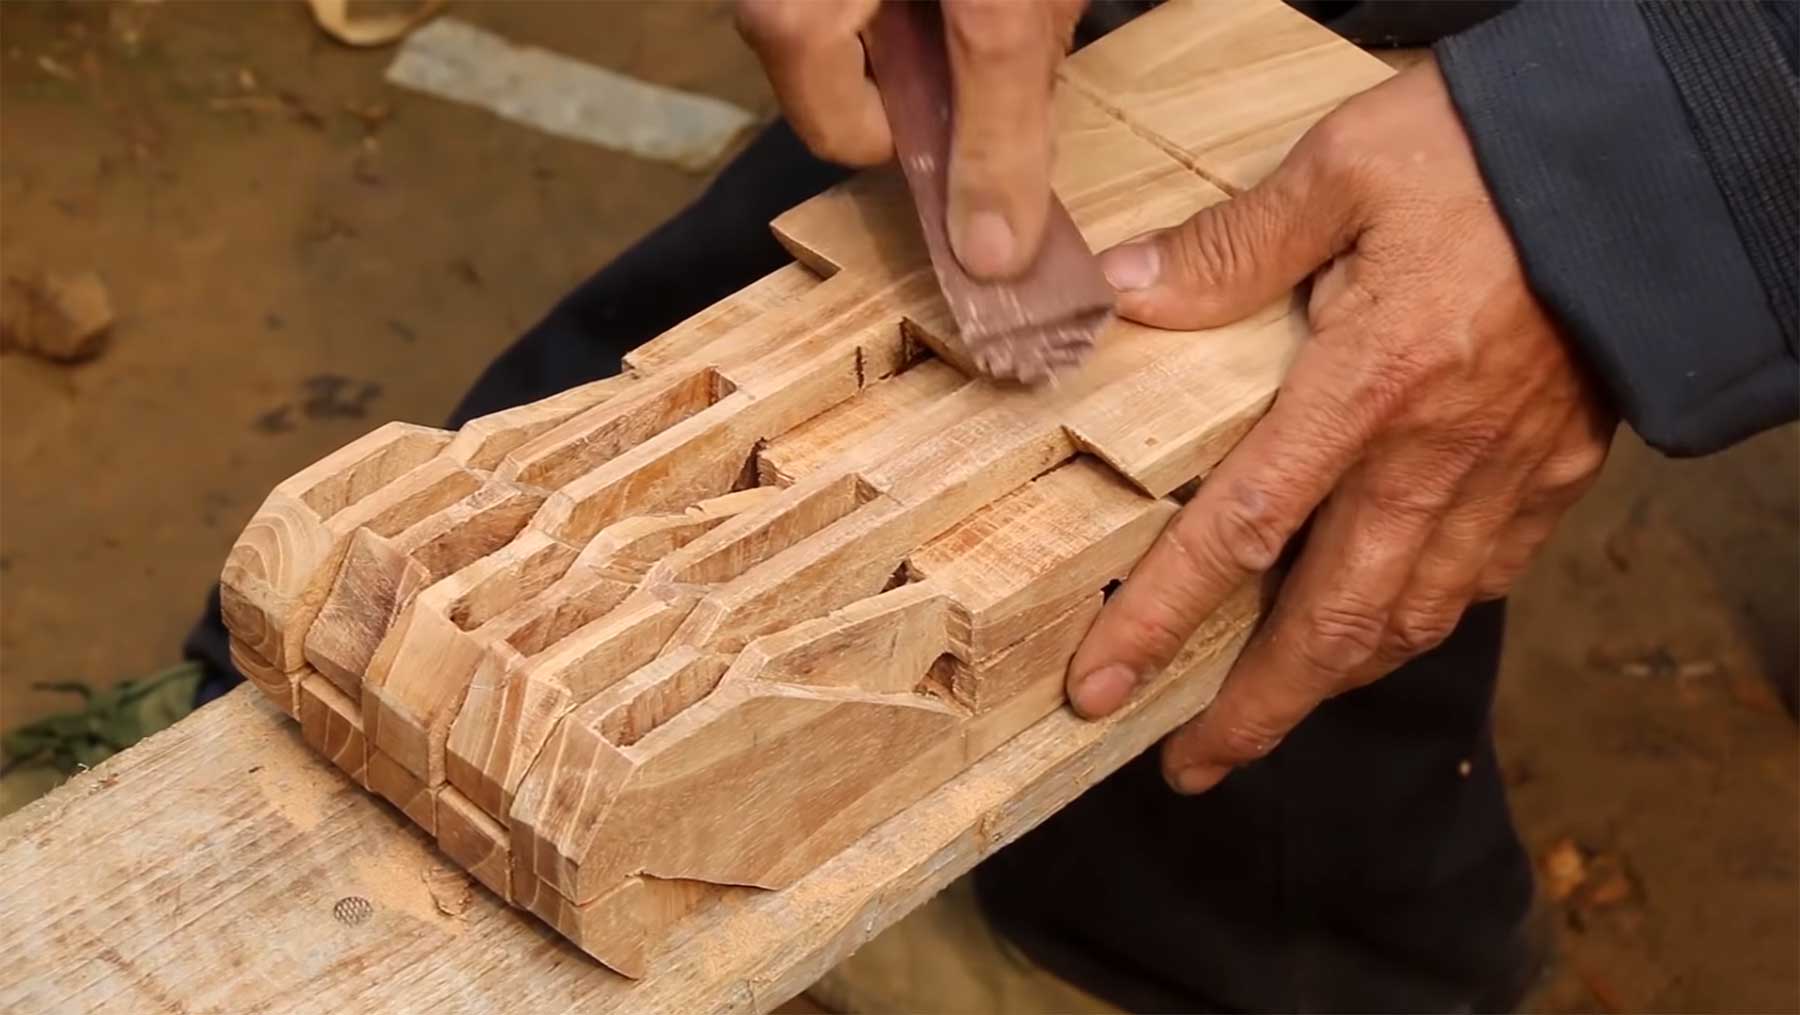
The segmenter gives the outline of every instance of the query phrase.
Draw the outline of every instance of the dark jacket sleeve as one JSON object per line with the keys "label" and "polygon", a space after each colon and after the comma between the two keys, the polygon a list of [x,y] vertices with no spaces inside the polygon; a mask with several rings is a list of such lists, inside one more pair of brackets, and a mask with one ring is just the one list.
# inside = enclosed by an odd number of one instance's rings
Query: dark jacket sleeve
{"label": "dark jacket sleeve", "polygon": [[1438,58],[1490,189],[1512,233],[1530,282],[1611,392],[1622,415],[1652,444],[1671,454],[1707,453],[1800,415],[1800,92],[1795,68],[1800,32],[1789,0],[1760,5],[1743,3],[1528,2],[1437,45]]}

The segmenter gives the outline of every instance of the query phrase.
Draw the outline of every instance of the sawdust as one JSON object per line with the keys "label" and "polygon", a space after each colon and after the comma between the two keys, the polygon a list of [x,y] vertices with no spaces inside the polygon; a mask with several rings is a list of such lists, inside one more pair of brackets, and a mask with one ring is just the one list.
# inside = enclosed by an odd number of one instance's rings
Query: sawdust
{"label": "sawdust", "polygon": [[[298,727],[282,715],[279,720],[239,724],[239,728],[250,731],[242,743],[234,745],[233,755],[244,760],[245,773],[273,810],[298,830],[305,832],[317,827],[331,808],[331,798],[345,789],[342,775],[325,761],[308,751],[300,740]],[[256,693],[254,688],[247,687],[233,693],[243,700]]]}
{"label": "sawdust", "polygon": [[475,899],[467,878],[458,871],[447,868],[426,846],[411,835],[383,835],[371,841],[371,849],[356,856],[351,860],[353,876],[378,913],[399,913],[419,922],[432,924],[452,935],[460,934],[467,923],[462,916]]}
{"label": "sawdust", "polygon": [[472,883],[467,875],[459,869],[433,862],[427,864],[420,872],[420,879],[424,882],[433,901],[439,912],[448,917],[461,917],[473,903],[474,896]]}

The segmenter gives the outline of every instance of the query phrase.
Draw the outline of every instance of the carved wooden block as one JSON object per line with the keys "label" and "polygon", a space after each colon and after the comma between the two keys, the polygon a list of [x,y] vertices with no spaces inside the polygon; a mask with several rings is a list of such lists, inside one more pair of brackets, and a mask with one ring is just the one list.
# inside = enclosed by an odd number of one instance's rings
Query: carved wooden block
{"label": "carved wooden block", "polygon": [[[935,354],[954,338],[900,180],[892,171],[866,174],[779,217],[773,228],[798,260],[629,354],[625,374],[471,422],[456,434],[396,422],[367,435],[275,488],[232,551],[221,581],[238,665],[302,724],[307,742],[437,838],[444,853],[504,900],[536,914],[605,965],[634,978],[654,969],[676,926],[695,914],[788,887],[1062,705],[1063,669],[1110,583],[1124,576],[1176,508],[1172,493],[1207,473],[1268,405],[1305,328],[1286,304],[1209,333],[1174,333],[1114,322],[1087,366],[1053,386],[1029,390],[969,378]],[[1172,59],[1135,87],[1121,73],[1159,19],[1193,20],[1192,4],[1175,4],[1074,58],[1057,95],[1059,195],[1095,249],[1189,216],[1289,144],[1310,118],[1352,90],[1313,89],[1241,133],[1197,123],[1188,132],[1224,153],[1220,160],[1136,119],[1215,81]],[[1198,634],[1189,651],[1208,652],[1242,632],[1242,615]],[[1226,18],[1235,46],[1264,30]],[[1279,7],[1251,5],[1285,32]]]}

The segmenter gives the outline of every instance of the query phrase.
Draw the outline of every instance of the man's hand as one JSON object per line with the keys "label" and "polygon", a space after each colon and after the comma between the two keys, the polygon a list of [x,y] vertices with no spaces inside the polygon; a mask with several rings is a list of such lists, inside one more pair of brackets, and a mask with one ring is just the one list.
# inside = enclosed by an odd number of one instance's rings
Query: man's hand
{"label": "man's hand", "polygon": [[1180,226],[1133,240],[1101,255],[1125,315],[1151,325],[1187,329],[1223,325],[1262,307],[1319,269],[1307,307],[1314,335],[1301,349],[1271,409],[1203,484],[1107,603],[1069,665],[1068,695],[1087,717],[1111,713],[1163,665],[1231,590],[1268,571],[1310,515],[1314,524],[1277,600],[1210,707],[1163,744],[1164,777],[1180,792],[1203,792],[1240,764],[1263,757],[1323,699],[1374,681],[1447,637],[1470,602],[1503,596],[1602,464],[1616,422],[1527,285],[1504,224],[1494,210],[1437,67],[1428,61],[1349,101],[1313,128],[1265,182],[1234,200],[1204,210]]}
{"label": "man's hand", "polygon": [[[957,257],[970,274],[980,278],[1012,277],[1030,265],[1042,240],[1049,203],[1053,129],[1050,106],[1054,70],[1065,53],[1085,0],[942,0],[955,106],[949,173],[947,231]],[[739,0],[739,29],[761,60],[785,114],[798,135],[819,157],[855,166],[875,165],[892,158],[892,141],[876,85],[866,76],[864,52],[858,35],[875,13],[878,0]]]}

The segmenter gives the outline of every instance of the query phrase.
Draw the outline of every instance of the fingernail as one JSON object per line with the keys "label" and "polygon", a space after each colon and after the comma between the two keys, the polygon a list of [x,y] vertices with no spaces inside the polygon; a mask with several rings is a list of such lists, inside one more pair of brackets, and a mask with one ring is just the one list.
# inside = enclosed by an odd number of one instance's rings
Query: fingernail
{"label": "fingernail", "polygon": [[991,211],[977,211],[968,216],[961,228],[951,238],[957,258],[970,273],[983,277],[1002,275],[1011,271],[1016,248],[1016,238],[1010,225],[1001,214]]}
{"label": "fingernail", "polygon": [[1208,791],[1220,782],[1230,770],[1227,766],[1199,764],[1180,769],[1166,776],[1166,780],[1176,792],[1186,795],[1195,795]]}
{"label": "fingernail", "polygon": [[1137,241],[1114,247],[1102,253],[1099,258],[1103,273],[1116,292],[1127,292],[1145,289],[1155,284],[1160,274],[1160,255],[1155,242]]}
{"label": "fingernail", "polygon": [[1094,671],[1078,679],[1072,694],[1072,700],[1078,712],[1086,716],[1101,716],[1116,710],[1128,699],[1138,682],[1135,672],[1121,664],[1113,664]]}

